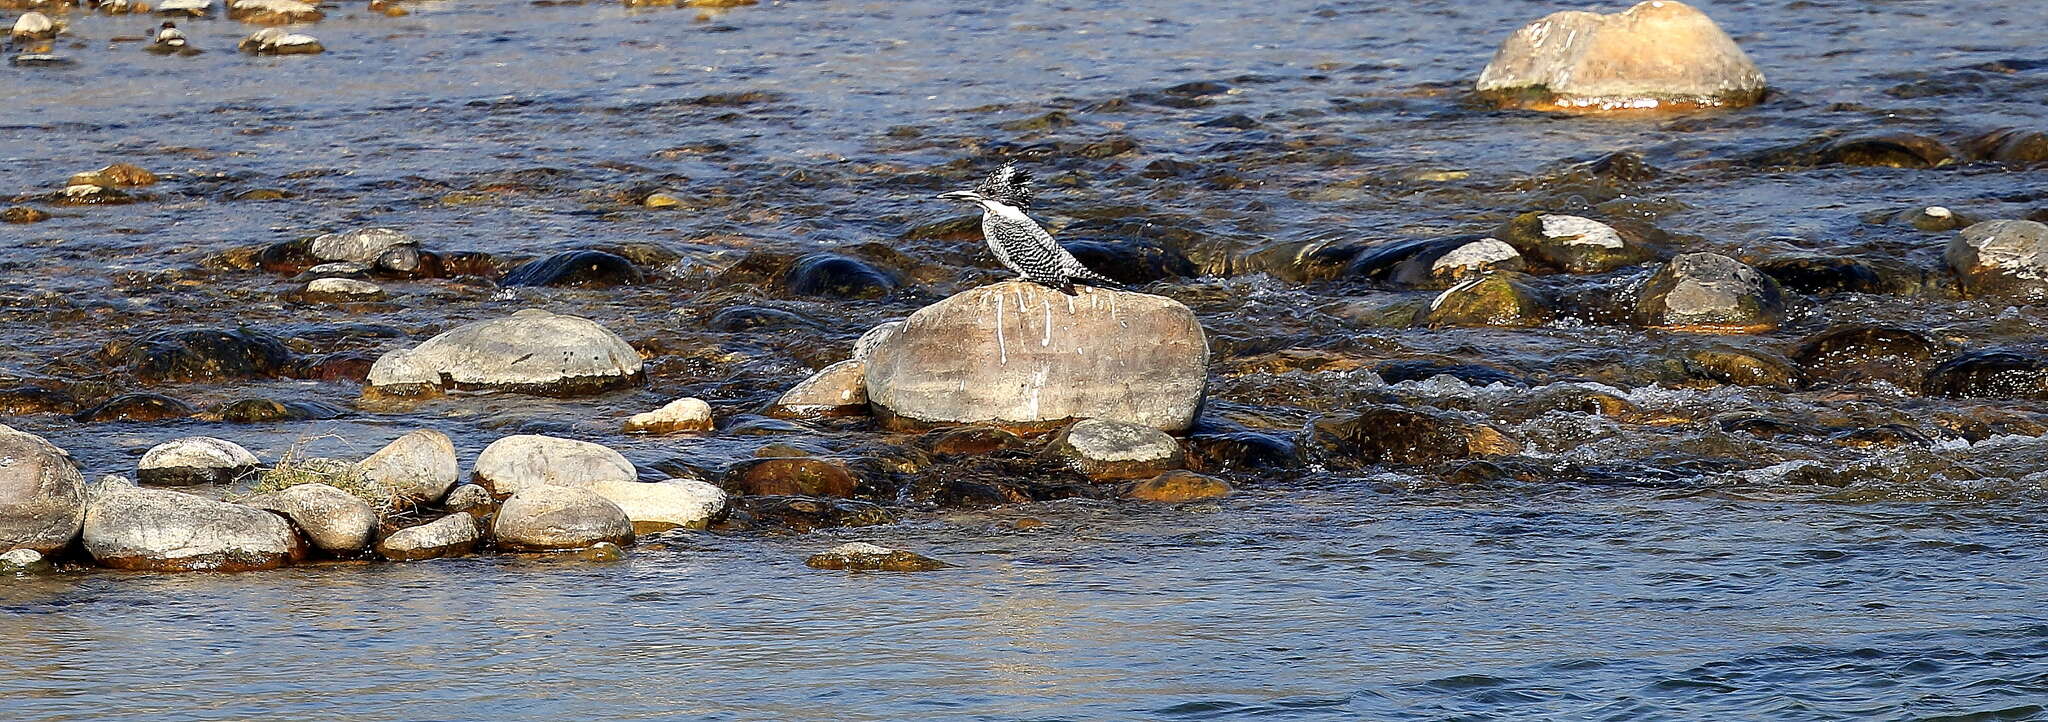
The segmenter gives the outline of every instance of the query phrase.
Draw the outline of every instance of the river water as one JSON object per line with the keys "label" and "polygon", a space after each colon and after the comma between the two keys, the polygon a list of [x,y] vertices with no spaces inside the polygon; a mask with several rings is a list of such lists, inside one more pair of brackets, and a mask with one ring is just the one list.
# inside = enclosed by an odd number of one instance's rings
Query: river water
{"label": "river water", "polygon": [[[1206,273],[1146,287],[1195,307],[1217,349],[1205,426],[1285,432],[1367,397],[1461,410],[1494,420],[1524,443],[1517,474],[1485,483],[1448,483],[1448,468],[1287,469],[1228,474],[1237,496],[1173,508],[1076,499],[974,511],[908,510],[898,525],[797,534],[676,532],[612,564],[489,556],[410,564],[329,564],[239,575],[72,572],[0,584],[0,718],[30,720],[911,719],[2048,719],[2047,415],[2036,401],[1925,398],[1900,388],[1789,389],[1670,380],[1663,360],[1706,345],[1783,353],[1806,335],[1847,321],[1913,324],[1966,348],[2040,349],[2041,311],[1942,292],[1800,295],[1784,330],[1756,337],[1698,337],[1572,317],[1527,330],[1389,328],[1358,308],[1418,295],[1242,272],[1241,258],[1269,245],[1328,238],[1393,239],[1480,232],[1536,207],[1652,222],[1693,248],[1751,259],[1793,251],[1894,262],[1936,273],[1946,238],[1884,217],[1933,204],[1976,218],[2022,217],[2048,207],[2043,170],[1975,162],[1908,170],[1782,161],[1785,149],[1847,133],[1912,132],[1954,143],[1995,127],[2044,127],[2048,66],[2038,0],[1714,0],[1700,3],[1766,70],[1774,95],[1759,108],[1682,117],[1574,119],[1487,110],[1463,92],[1511,28],[1566,5],[1507,1],[785,2],[720,12],[478,0],[413,3],[396,19],[348,3],[309,27],[327,53],[257,59],[231,51],[251,27],[223,19],[181,22],[204,55],[159,58],[134,43],[157,19],[70,14],[69,67],[2,71],[5,191],[32,205],[73,173],[125,160],[165,176],[136,204],[60,209],[45,223],[0,226],[0,370],[10,383],[65,388],[82,403],[142,388],[95,352],[158,329],[251,327],[284,336],[304,355],[399,348],[458,323],[532,306],[595,318],[651,352],[649,386],[575,401],[467,394],[405,410],[356,408],[354,384],[273,379],[148,387],[202,407],[247,396],[331,404],[339,418],[292,423],[80,422],[56,412],[7,419],[66,448],[91,476],[130,472],[143,449],[174,436],[216,434],[274,459],[292,445],[356,457],[415,427],[449,432],[466,460],[504,433],[552,433],[603,442],[648,468],[717,468],[775,440],[839,451],[889,438],[858,422],[803,424],[766,434],[640,439],[618,434],[621,419],[685,394],[707,398],[725,419],[755,410],[877,323],[997,277],[975,241],[906,240],[912,228],[959,214],[929,198],[1005,157],[1021,157],[1054,185],[1035,212],[1066,239],[1094,234],[1174,245]],[[261,271],[221,270],[221,253],[365,225],[401,227],[433,250],[477,250],[514,260],[579,248],[638,249],[649,283],[626,288],[505,288],[463,281],[389,282],[392,304],[313,307],[280,299],[298,283]],[[877,300],[816,299],[713,280],[754,251],[856,250],[875,241],[894,248],[905,286]],[[1281,350],[1366,362],[1417,359],[1490,364],[1532,384],[1478,388],[1445,378],[1389,385],[1368,370],[1258,370]],[[846,539],[903,545],[956,565],[916,575],[822,573],[801,558]],[[1667,423],[1509,411],[1520,397],[1567,388],[1613,393]],[[1621,151],[1659,171],[1621,193],[1586,188],[1563,169]],[[706,322],[720,308],[752,304],[798,313],[797,325],[721,332]],[[1909,428],[1923,443],[1869,446],[1830,442],[1835,428]],[[649,211],[629,202],[651,189],[685,198],[684,210]],[[1598,279],[1555,280],[1561,293],[1599,294]],[[282,190],[280,200],[234,200],[249,190]]]}

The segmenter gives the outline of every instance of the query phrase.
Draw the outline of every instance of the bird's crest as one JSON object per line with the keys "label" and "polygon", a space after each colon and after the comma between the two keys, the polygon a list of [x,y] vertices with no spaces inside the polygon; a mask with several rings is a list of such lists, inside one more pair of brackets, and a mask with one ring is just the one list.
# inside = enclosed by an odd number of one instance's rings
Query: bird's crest
{"label": "bird's crest", "polygon": [[1007,163],[993,171],[975,188],[975,192],[987,198],[1020,208],[1027,207],[1032,201],[1034,192],[1030,185],[1032,181],[1032,174],[1028,171],[1017,168],[1014,163]]}

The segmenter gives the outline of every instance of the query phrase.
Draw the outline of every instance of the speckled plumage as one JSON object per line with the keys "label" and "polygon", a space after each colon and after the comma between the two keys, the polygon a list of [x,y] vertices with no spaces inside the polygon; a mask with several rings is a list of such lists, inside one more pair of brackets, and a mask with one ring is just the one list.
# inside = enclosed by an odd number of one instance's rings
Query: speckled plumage
{"label": "speckled plumage", "polygon": [[1090,270],[1061,246],[1022,210],[1033,200],[1029,173],[1006,164],[986,177],[973,191],[973,199],[983,208],[982,227],[985,241],[999,262],[1023,279],[1073,294],[1073,283],[1078,280],[1093,285],[1116,286],[1114,281]]}

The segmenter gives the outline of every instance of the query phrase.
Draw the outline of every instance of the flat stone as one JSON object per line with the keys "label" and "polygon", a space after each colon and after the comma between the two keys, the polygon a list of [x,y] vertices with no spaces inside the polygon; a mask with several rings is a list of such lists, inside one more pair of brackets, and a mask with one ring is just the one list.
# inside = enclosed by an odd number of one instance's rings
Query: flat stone
{"label": "flat stone", "polygon": [[585,487],[608,481],[637,482],[637,471],[633,464],[617,451],[595,443],[540,435],[515,435],[499,439],[485,448],[475,461],[474,480],[500,497],[538,486],[562,486]]}
{"label": "flat stone", "polygon": [[387,559],[398,561],[409,561],[465,555],[473,551],[482,538],[475,517],[466,512],[457,512],[432,522],[397,530],[375,545],[377,553]]}
{"label": "flat stone", "polygon": [[253,507],[216,501],[176,491],[103,482],[95,485],[87,506],[82,534],[86,551],[102,566],[121,569],[164,571],[239,571],[275,568],[303,558],[305,546],[284,517]]}
{"label": "flat stone", "polygon": [[344,232],[323,234],[314,238],[308,245],[308,253],[316,259],[333,262],[350,262],[367,266],[373,265],[384,252],[396,246],[409,245],[418,245],[416,240],[401,231],[388,228],[362,228]]}
{"label": "flat stone", "polygon": [[370,383],[375,386],[424,383],[427,368],[441,380],[463,389],[494,389],[560,395],[596,392],[638,382],[644,376],[640,355],[627,341],[591,320],[529,308],[503,318],[465,324],[438,335],[408,351],[388,366],[382,358],[371,370]]}
{"label": "flat stone", "polygon": [[1184,455],[1178,440],[1150,426],[1098,419],[1087,419],[1077,423],[1060,434],[1048,447],[1048,453],[1064,458],[1073,468],[1096,480],[1142,478],[1156,475],[1184,465]]}
{"label": "flat stone", "polygon": [[259,463],[257,457],[245,448],[233,442],[212,437],[197,436],[182,438],[160,444],[147,451],[138,464],[138,478],[143,484],[173,486],[226,483],[254,472]]}
{"label": "flat stone", "polygon": [[627,516],[636,534],[650,533],[677,528],[703,529],[727,510],[727,494],[717,486],[700,480],[674,479],[660,482],[616,481],[601,481],[585,487],[617,505]]}

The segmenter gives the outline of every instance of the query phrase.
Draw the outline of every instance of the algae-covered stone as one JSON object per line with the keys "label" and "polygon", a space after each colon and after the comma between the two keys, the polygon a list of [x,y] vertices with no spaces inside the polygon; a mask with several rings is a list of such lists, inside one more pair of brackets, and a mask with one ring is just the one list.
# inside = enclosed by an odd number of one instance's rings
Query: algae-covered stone
{"label": "algae-covered stone", "polygon": [[1785,312],[1783,296],[1776,282],[1756,269],[1726,256],[1710,253],[1690,253],[1678,256],[1649,278],[1638,290],[1634,308],[1635,319],[1644,326],[1677,330],[1729,333],[1754,333],[1775,329],[1782,322]]}
{"label": "algae-covered stone", "polygon": [[1468,279],[1442,292],[1417,312],[1417,323],[1431,327],[1468,326],[1498,326],[1521,327],[1539,325],[1549,320],[1552,313],[1549,300],[1536,290],[1518,281],[1515,273],[1493,273]]}
{"label": "algae-covered stone", "polygon": [[1581,216],[1536,212],[1530,212],[1518,216],[1501,229],[1499,235],[1509,244],[1525,255],[1569,273],[1595,274],[1645,262],[1654,258],[1654,251],[1639,242],[1632,241],[1612,225]]}
{"label": "algae-covered stone", "polygon": [[1232,487],[1221,479],[1189,471],[1180,470],[1166,473],[1131,485],[1123,493],[1124,498],[1160,503],[1180,503],[1225,497],[1233,493]]}
{"label": "algae-covered stone", "polygon": [[946,568],[946,563],[914,553],[863,542],[850,542],[811,556],[805,562],[807,566],[818,569],[868,571],[928,571]]}
{"label": "algae-covered stone", "polygon": [[2024,220],[1994,220],[1975,224],[1963,229],[1946,247],[1945,258],[1966,295],[1993,297],[2019,303],[2034,304],[2048,302],[2048,224]]}
{"label": "algae-covered stone", "polygon": [[1450,460],[1515,454],[1521,445],[1495,427],[1466,421],[1444,413],[1382,405],[1369,405],[1354,413],[1331,415],[1315,419],[1306,426],[1299,448],[1305,462],[1335,469],[1353,469],[1382,463],[1429,464]]}

